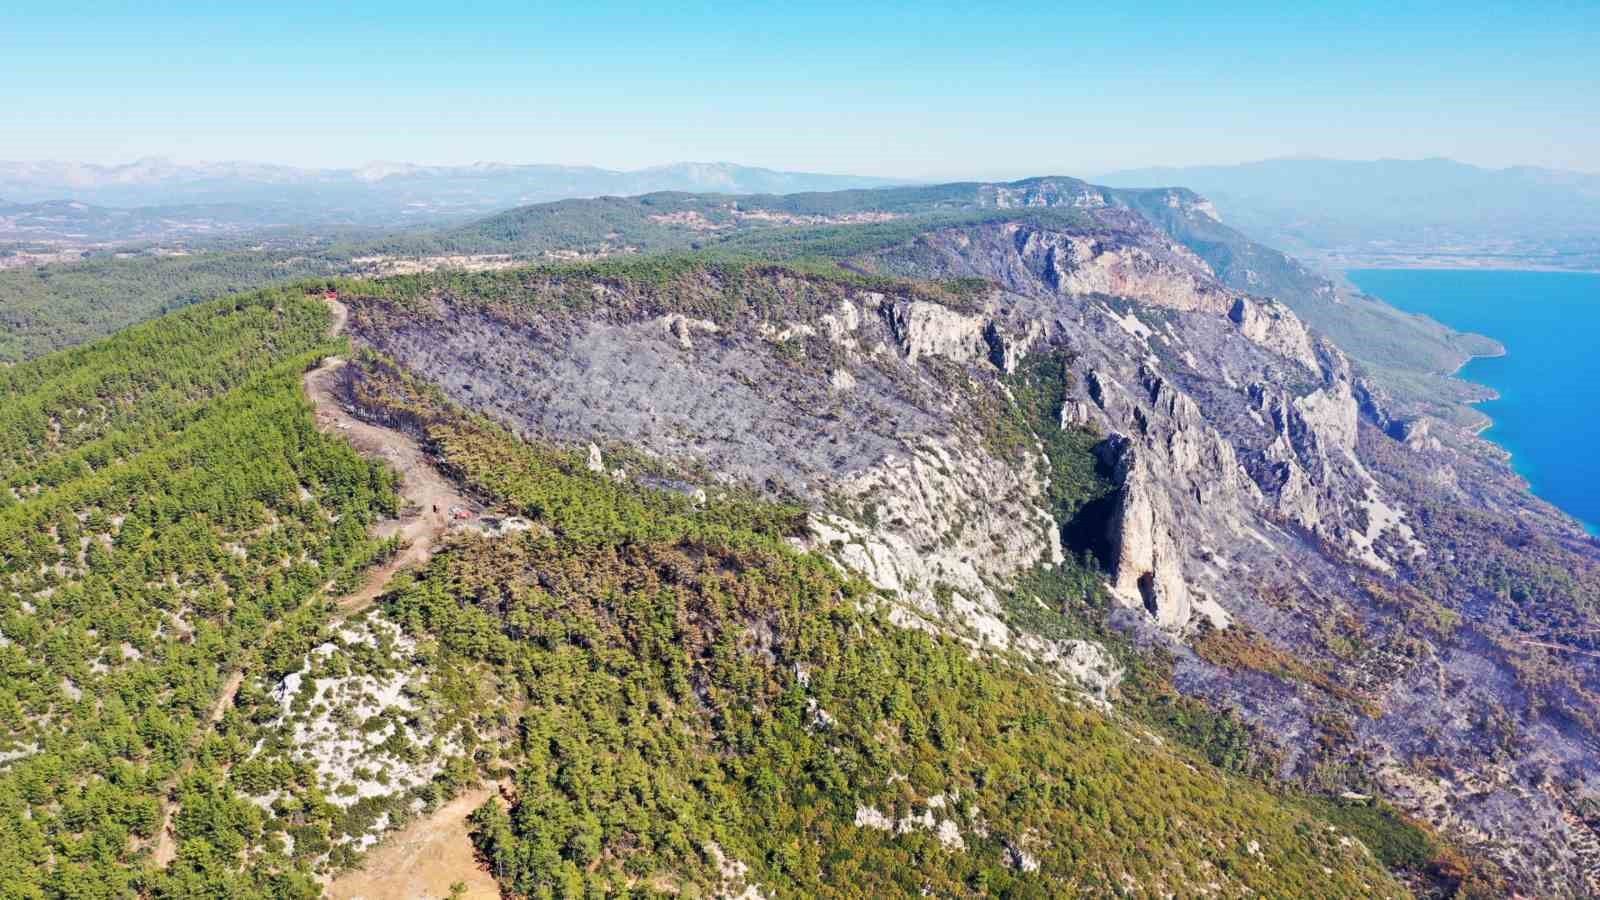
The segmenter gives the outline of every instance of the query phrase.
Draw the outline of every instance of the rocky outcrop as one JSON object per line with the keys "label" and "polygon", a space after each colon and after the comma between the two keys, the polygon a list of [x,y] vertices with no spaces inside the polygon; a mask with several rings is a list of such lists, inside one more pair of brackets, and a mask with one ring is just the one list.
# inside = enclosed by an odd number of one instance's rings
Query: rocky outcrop
{"label": "rocky outcrop", "polygon": [[[879,308],[889,326],[899,350],[908,362],[915,363],[926,357],[940,357],[958,363],[986,360],[1002,373],[1012,373],[1024,354],[1044,336],[1045,329],[1042,323],[1031,321],[1023,323],[1019,333],[1013,333],[990,316],[959,313],[939,304],[924,301],[898,302],[882,301]],[[844,329],[830,316],[823,316],[831,335]]]}
{"label": "rocky outcrop", "polygon": [[1029,655],[1043,663],[1053,666],[1086,691],[1090,699],[1103,709],[1110,710],[1113,697],[1125,674],[1123,666],[1100,643],[1078,639],[1043,641],[1028,635],[1022,635],[1017,644]]}
{"label": "rocky outcrop", "polygon": [[1175,517],[1165,497],[1152,486],[1153,478],[1137,449],[1125,438],[1118,436],[1110,445],[1109,452],[1114,460],[1118,490],[1115,511],[1110,519],[1107,537],[1111,546],[1112,592],[1117,599],[1134,608],[1142,607],[1160,625],[1167,628],[1181,628],[1189,622],[1192,604],[1183,575],[1181,553],[1170,529]]}
{"label": "rocky outcrop", "polygon": [[960,441],[927,438],[907,455],[893,455],[862,471],[839,479],[833,494],[853,515],[825,514],[813,517],[811,547],[827,552],[878,587],[896,592],[916,613],[930,621],[950,621],[979,642],[1007,648],[1013,639],[1000,617],[1000,602],[992,587],[1039,563],[1059,563],[1063,557],[1056,528],[1043,508],[1044,485],[1038,475],[1038,460],[1019,466],[998,466],[985,454]]}
{"label": "rocky outcrop", "polygon": [[1438,452],[1443,449],[1443,444],[1433,433],[1432,424],[1434,420],[1425,416],[1411,418],[1392,422],[1387,430],[1389,435],[1411,449],[1417,451],[1431,451]]}
{"label": "rocky outcrop", "polygon": [[712,321],[700,319],[692,319],[684,315],[675,313],[662,316],[657,321],[662,328],[675,339],[680,347],[685,350],[693,349],[693,336],[695,332],[715,333],[719,327]]}
{"label": "rocky outcrop", "polygon": [[[1191,540],[1219,528],[1235,531],[1240,527],[1238,516],[1260,501],[1240,468],[1232,446],[1204,421],[1195,402],[1147,365],[1140,367],[1136,391],[1130,391],[1095,369],[1086,378],[1086,391],[1098,412],[1129,431],[1113,433],[1100,450],[1117,486],[1116,503],[1106,529],[1113,595],[1130,608],[1145,610],[1161,626],[1175,631],[1189,625],[1197,611],[1216,627],[1226,627],[1228,614],[1212,600],[1192,597],[1184,562],[1195,552]],[[1074,408],[1076,417],[1091,419],[1094,413],[1070,400],[1062,409]]]}
{"label": "rocky outcrop", "polygon": [[1068,235],[1020,225],[1006,226],[1017,246],[1017,253],[1023,265],[1039,273],[1042,282],[1058,293],[1074,295],[1103,294],[1172,309],[1220,311],[1231,304],[1231,293],[1213,280],[1204,264],[1186,249],[1176,245],[1150,247],[1141,242],[1129,242],[1121,235]]}
{"label": "rocky outcrop", "polygon": [[[1272,430],[1272,441],[1256,454],[1253,474],[1279,516],[1317,535],[1331,547],[1341,548],[1349,557],[1381,572],[1394,572],[1395,561],[1410,561],[1426,551],[1416,539],[1402,502],[1388,496],[1359,458],[1357,451],[1361,425],[1362,392],[1352,380],[1349,363],[1340,351],[1325,341],[1316,345],[1318,367],[1324,384],[1299,396],[1284,387],[1257,382],[1248,388],[1253,414]],[[1393,538],[1392,560],[1379,553],[1379,541],[1387,536]]]}
{"label": "rocky outcrop", "polygon": [[[837,345],[848,348],[856,347],[854,335],[861,325],[861,314],[855,302],[850,299],[841,299],[833,311],[822,315],[819,320],[830,341]],[[868,292],[864,299],[869,303],[882,303],[884,299],[882,293]]]}
{"label": "rocky outcrop", "polygon": [[990,324],[982,317],[962,314],[939,304],[923,301],[885,302],[882,309],[898,347],[908,362],[913,363],[926,356],[940,356],[959,363],[988,357],[989,349],[986,332]]}
{"label": "rocky outcrop", "polygon": [[980,201],[997,208],[1064,207],[1079,209],[1100,209],[1109,205],[1107,195],[1101,188],[1073,179],[1042,179],[1017,185],[998,185],[986,186]]}
{"label": "rocky outcrop", "polygon": [[1259,302],[1241,296],[1234,303],[1229,315],[1245,337],[1278,354],[1299,363],[1314,372],[1319,370],[1319,359],[1313,348],[1311,336],[1301,321],[1285,306],[1275,301]]}
{"label": "rocky outcrop", "polygon": [[1348,382],[1341,382],[1295,398],[1291,401],[1295,411],[1289,418],[1289,427],[1297,440],[1337,449],[1352,455],[1357,442],[1359,421],[1357,404],[1349,389]]}
{"label": "rocky outcrop", "polygon": [[1095,214],[1104,225],[1073,233],[1020,223],[948,229],[927,234],[912,248],[898,248],[885,255],[884,262],[890,268],[944,276],[979,277],[995,280],[1011,291],[1036,296],[1110,296],[1172,309],[1225,313],[1232,306],[1236,294],[1214,279],[1205,263],[1186,248],[1170,240],[1130,213],[1107,209]]}
{"label": "rocky outcrop", "polygon": [[1031,852],[1022,842],[1016,842],[1007,840],[1003,846],[1006,864],[1012,868],[1025,873],[1036,872],[1039,867],[1039,861],[1035,853]]}
{"label": "rocky outcrop", "polygon": [[1214,203],[1187,190],[1168,190],[1162,197],[1160,202],[1170,209],[1183,213],[1196,216],[1220,223],[1221,218]]}

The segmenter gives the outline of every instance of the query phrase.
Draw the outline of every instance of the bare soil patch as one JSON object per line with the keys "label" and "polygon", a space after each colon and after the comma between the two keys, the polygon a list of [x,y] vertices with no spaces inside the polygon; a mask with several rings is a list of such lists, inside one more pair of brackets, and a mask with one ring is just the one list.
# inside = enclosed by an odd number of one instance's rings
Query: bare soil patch
{"label": "bare soil patch", "polygon": [[360,868],[343,873],[326,885],[325,896],[338,900],[437,900],[449,896],[452,883],[461,882],[468,888],[461,896],[475,900],[497,900],[500,896],[498,885],[478,861],[468,833],[468,815],[499,791],[496,785],[467,791],[427,817],[418,820],[386,838],[384,842],[369,853]]}

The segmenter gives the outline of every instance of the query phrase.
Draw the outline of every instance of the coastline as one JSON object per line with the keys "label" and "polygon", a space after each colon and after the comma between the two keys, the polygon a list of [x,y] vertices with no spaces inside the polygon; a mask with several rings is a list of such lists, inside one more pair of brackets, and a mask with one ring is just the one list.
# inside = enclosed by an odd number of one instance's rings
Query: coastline
{"label": "coastline", "polygon": [[1514,258],[1504,259],[1488,257],[1443,258],[1423,257],[1404,259],[1385,257],[1345,256],[1334,254],[1308,254],[1309,258],[1327,267],[1341,272],[1360,269],[1385,270],[1494,271],[1498,272],[1509,271],[1543,272],[1582,274],[1600,274],[1600,266],[1562,266]]}
{"label": "coastline", "polygon": [[[1443,374],[1449,377],[1456,377],[1474,384],[1480,384],[1476,382],[1471,382],[1460,375],[1461,371],[1474,360],[1503,358],[1509,355],[1509,350],[1497,339],[1487,335],[1479,335],[1495,342],[1499,348],[1498,352],[1490,353],[1474,353],[1466,352],[1466,357],[1451,371]],[[1499,399],[1500,395],[1489,385],[1479,385],[1491,391],[1494,395],[1491,399]]]}
{"label": "coastline", "polygon": [[[1492,387],[1462,378],[1461,380],[1486,388],[1492,396],[1483,400],[1468,404],[1482,419],[1481,423],[1471,431],[1474,436],[1492,445],[1503,457],[1506,464],[1511,467],[1527,486],[1526,490],[1537,498],[1544,499],[1526,473],[1519,471],[1513,463],[1516,455],[1510,448],[1486,435],[1495,425],[1493,418],[1479,408],[1482,403],[1501,399],[1501,394]],[[1582,532],[1591,538],[1600,540],[1600,526],[1585,519],[1548,500],[1544,500],[1576,522]],[[1489,354],[1470,354],[1449,376],[1460,378],[1459,373],[1474,360],[1500,358],[1509,355],[1509,351],[1502,344],[1500,352]]]}
{"label": "coastline", "polygon": [[[1471,410],[1475,421],[1463,425],[1462,430],[1483,441],[1483,451],[1494,454],[1522,481],[1527,492],[1551,505],[1577,526],[1579,533],[1592,541],[1600,541],[1600,524],[1551,500],[1541,488],[1535,476],[1537,467],[1522,466],[1523,461],[1537,462],[1537,453],[1532,457],[1522,457],[1493,433],[1498,423],[1482,406],[1506,399],[1499,388],[1477,380],[1465,370],[1476,360],[1500,359],[1510,356],[1510,350],[1504,340],[1492,334],[1493,327],[1472,331],[1463,330],[1463,326],[1435,318],[1441,324],[1458,334],[1471,334],[1494,346],[1476,348],[1479,352],[1460,347],[1461,359],[1454,367],[1439,375],[1470,385],[1487,396],[1461,404]],[[1593,277],[1600,272],[1527,265],[1486,266],[1482,265],[1452,265],[1438,262],[1411,264],[1369,263],[1359,267],[1371,270],[1454,273],[1468,271],[1495,272],[1561,273]],[[1399,309],[1432,318],[1430,313],[1396,305]],[[1357,268],[1353,266],[1340,271],[1346,277]],[[1535,340],[1533,352],[1537,355],[1541,348]],[[1498,373],[1497,367],[1491,367],[1490,376]],[[1516,340],[1533,340],[1524,334]],[[1521,383],[1512,381],[1508,387]],[[1376,294],[1381,300],[1385,294]]]}
{"label": "coastline", "polygon": [[[1446,375],[1484,389],[1489,395],[1483,399],[1466,404],[1476,413],[1482,417],[1482,421],[1471,431],[1473,435],[1480,438],[1495,425],[1493,418],[1480,408],[1482,404],[1503,399],[1500,391],[1489,385],[1474,381],[1461,375],[1462,371],[1475,360],[1504,358],[1509,355],[1509,350],[1497,340],[1491,337],[1499,347],[1499,352],[1480,354],[1468,354],[1466,358]],[[1512,451],[1495,441],[1496,446],[1503,452],[1508,463],[1513,456]]]}
{"label": "coastline", "polygon": [[[1464,404],[1483,419],[1470,431],[1474,436],[1480,437],[1494,426],[1493,418],[1479,408],[1481,404],[1501,400],[1502,396],[1498,390],[1491,386],[1466,378],[1461,374],[1465,368],[1475,360],[1504,358],[1509,355],[1509,350],[1500,340],[1488,335],[1477,335],[1494,342],[1498,350],[1491,353],[1474,353],[1462,350],[1464,357],[1451,371],[1439,373],[1442,377],[1453,378],[1483,389],[1489,394],[1484,399]],[[1511,451],[1497,443],[1496,446],[1503,451],[1507,460],[1511,459],[1512,455]]]}

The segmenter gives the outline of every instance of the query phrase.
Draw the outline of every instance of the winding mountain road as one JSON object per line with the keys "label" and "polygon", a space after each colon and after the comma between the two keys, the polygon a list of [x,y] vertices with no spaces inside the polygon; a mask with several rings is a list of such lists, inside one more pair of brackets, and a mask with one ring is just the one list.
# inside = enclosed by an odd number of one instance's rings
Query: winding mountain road
{"label": "winding mountain road", "polygon": [[[442,475],[414,439],[400,432],[355,419],[338,401],[334,390],[338,373],[347,361],[331,356],[303,377],[304,391],[314,407],[318,430],[344,438],[361,454],[384,461],[401,475],[397,490],[403,504],[400,517],[379,523],[373,533],[382,540],[398,535],[405,541],[405,548],[381,566],[370,571],[359,588],[337,599],[333,624],[367,608],[381,594],[398,571],[427,562],[439,540],[450,528],[449,512],[452,507],[471,509],[476,506]],[[165,868],[175,857],[178,843],[171,823],[177,807],[175,796],[178,784],[194,768],[194,755],[204,738],[229,710],[252,664],[253,657],[248,653],[237,668],[230,672],[204,723],[190,740],[187,761],[164,787],[161,825],[153,853],[155,865]],[[337,300],[327,299],[331,317],[329,337],[341,335],[349,317],[348,308]],[[263,639],[279,625],[269,625]]]}

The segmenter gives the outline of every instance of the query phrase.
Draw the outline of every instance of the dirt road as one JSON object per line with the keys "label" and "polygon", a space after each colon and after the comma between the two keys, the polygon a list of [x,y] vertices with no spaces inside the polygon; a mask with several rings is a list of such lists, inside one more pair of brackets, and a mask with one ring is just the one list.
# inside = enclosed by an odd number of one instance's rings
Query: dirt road
{"label": "dirt road", "polygon": [[[208,712],[206,719],[206,727],[198,730],[189,749],[191,756],[210,729],[220,722],[242,683],[244,674],[242,670],[236,670],[230,674],[217,698]],[[166,867],[176,855],[176,840],[171,828],[171,820],[177,805],[169,800],[164,802],[162,824],[157,836],[157,844],[152,854],[158,866]],[[182,776],[192,770],[193,762],[192,757],[168,784],[164,796],[170,795]]]}
{"label": "dirt road", "polygon": [[[402,504],[401,517],[379,523],[374,532],[379,539],[400,535],[409,545],[386,564],[369,572],[360,587],[337,600],[336,622],[368,607],[382,593],[397,571],[427,562],[440,538],[448,531],[451,507],[476,510],[476,505],[461,494],[432,464],[420,446],[406,434],[357,420],[337,402],[333,390],[339,370],[347,361],[332,356],[303,377],[304,390],[314,406],[318,429],[342,437],[365,456],[384,460],[401,475],[398,491]],[[156,866],[165,867],[175,858],[177,846],[171,823],[177,804],[170,799],[181,779],[193,769],[192,756],[210,727],[199,728],[191,741],[190,758],[165,786],[161,826],[153,853]],[[252,661],[247,657],[238,669],[231,672],[207,716],[206,726],[216,726],[232,703]],[[341,333],[348,319],[348,308],[336,300],[326,300],[331,312],[330,337]]]}
{"label": "dirt road", "polygon": [[394,573],[405,567],[421,564],[429,558],[438,539],[449,529],[449,510],[457,507],[476,511],[476,505],[438,471],[419,445],[406,434],[355,419],[335,400],[334,391],[339,371],[347,361],[332,357],[304,377],[304,387],[315,408],[319,431],[340,436],[365,456],[382,460],[402,476],[398,491],[404,506],[401,518],[379,522],[374,534],[381,539],[399,535],[410,545],[382,568],[372,572],[362,587],[340,599],[338,604],[346,616],[369,605],[383,590]]}

